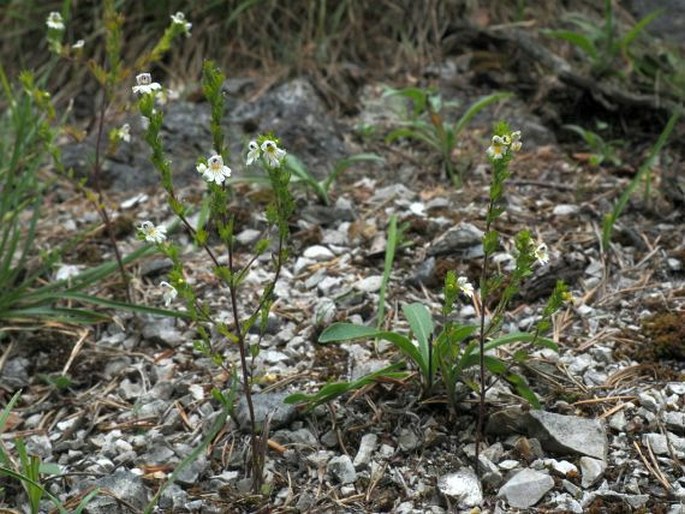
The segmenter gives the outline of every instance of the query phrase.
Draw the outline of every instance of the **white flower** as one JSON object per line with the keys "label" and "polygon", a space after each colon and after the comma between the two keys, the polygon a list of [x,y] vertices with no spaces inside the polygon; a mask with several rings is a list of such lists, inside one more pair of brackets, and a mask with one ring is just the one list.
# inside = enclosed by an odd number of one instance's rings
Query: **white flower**
{"label": "white flower", "polygon": [[148,94],[161,89],[161,85],[156,82],[152,82],[151,75],[150,73],[141,73],[136,76],[136,81],[137,85],[132,88],[134,94]]}
{"label": "white flower", "polygon": [[177,289],[166,281],[161,281],[159,285],[163,288],[163,292],[162,296],[164,301],[164,305],[167,307],[175,300],[178,295]]}
{"label": "white flower", "polygon": [[511,133],[511,143],[510,147],[512,151],[517,152],[522,148],[521,135],[521,131],[515,131]]}
{"label": "white flower", "polygon": [[190,31],[193,23],[188,22],[185,17],[184,13],[179,11],[175,14],[170,16],[173,24],[183,26],[185,32],[187,36],[190,36]]}
{"label": "white flower", "polygon": [[474,288],[473,286],[466,277],[461,276],[457,278],[457,286],[461,292],[470,298],[473,298],[474,292]]}
{"label": "white flower", "polygon": [[46,25],[47,25],[49,29],[63,31],[65,28],[61,14],[58,12],[53,11],[49,15],[46,21]]}
{"label": "white flower", "polygon": [[73,265],[65,264],[67,265],[62,265],[56,273],[54,277],[56,281],[68,280],[80,274],[83,268],[83,265]]}
{"label": "white flower", "polygon": [[147,242],[159,244],[163,243],[166,239],[166,227],[162,226],[156,226],[149,221],[144,221],[138,228],[140,233],[144,236],[144,238]]}
{"label": "white flower", "polygon": [[249,166],[259,159],[260,155],[260,150],[259,146],[255,140],[248,142],[248,152],[246,158],[246,165]]}
{"label": "white flower", "polygon": [[124,141],[128,143],[130,142],[130,126],[127,122],[120,127],[120,128],[116,130],[116,137],[119,139]]}
{"label": "white flower", "polygon": [[495,160],[502,159],[505,155],[507,151],[507,145],[506,140],[502,137],[496,135],[492,137],[491,146],[487,148],[486,153],[491,159]]}
{"label": "white flower", "polygon": [[82,39],[77,40],[72,46],[72,49],[75,50],[81,49],[84,47],[85,43],[86,42]]}
{"label": "white flower", "polygon": [[542,243],[538,244],[533,253],[535,257],[539,264],[544,265],[549,262],[549,256],[547,246],[544,242],[540,242]]}
{"label": "white flower", "polygon": [[263,153],[268,165],[273,168],[278,167],[286,154],[285,150],[278,148],[275,142],[271,140],[266,140],[261,144],[261,149]]}
{"label": "white flower", "polygon": [[211,183],[214,182],[219,185],[223,183],[225,179],[230,177],[232,172],[228,166],[224,165],[223,159],[220,155],[216,154],[207,159],[207,166],[203,163],[198,164],[196,168],[198,172],[202,174],[204,179]]}

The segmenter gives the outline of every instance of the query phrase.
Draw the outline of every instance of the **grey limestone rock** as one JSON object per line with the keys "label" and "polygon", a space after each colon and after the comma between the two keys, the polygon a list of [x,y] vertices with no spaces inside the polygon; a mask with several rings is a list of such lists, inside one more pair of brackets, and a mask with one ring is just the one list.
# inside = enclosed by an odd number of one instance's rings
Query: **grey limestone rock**
{"label": "grey limestone rock", "polygon": [[542,411],[532,411],[527,414],[527,426],[529,435],[538,439],[546,450],[563,454],[576,454],[585,455],[606,461],[608,442],[604,426],[600,421],[573,416],[568,416]]}
{"label": "grey limestone rock", "polygon": [[550,475],[546,473],[529,469],[524,469],[515,475],[503,485],[498,494],[499,497],[504,497],[510,506],[516,508],[525,509],[533,506],[541,500],[554,486],[554,481]]}

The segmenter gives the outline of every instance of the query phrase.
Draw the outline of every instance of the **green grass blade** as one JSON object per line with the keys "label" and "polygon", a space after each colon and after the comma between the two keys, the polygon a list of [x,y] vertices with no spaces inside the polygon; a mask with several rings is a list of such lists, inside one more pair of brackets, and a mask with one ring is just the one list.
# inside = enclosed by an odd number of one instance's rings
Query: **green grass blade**
{"label": "green grass blade", "polygon": [[393,214],[390,218],[388,225],[388,229],[385,254],[384,269],[379,296],[377,319],[376,327],[379,331],[383,325],[385,310],[385,299],[394,261],[398,240],[397,219],[397,215]]}
{"label": "green grass blade", "polygon": [[507,99],[512,96],[512,93],[504,92],[495,93],[488,95],[473,103],[455,124],[453,128],[453,137],[457,137],[465,127],[476,115],[491,104]]}
{"label": "green grass blade", "polygon": [[580,49],[593,61],[597,60],[599,54],[597,49],[593,40],[582,34],[568,30],[544,30],[544,34],[557,39],[569,42]]}
{"label": "green grass blade", "polygon": [[682,108],[678,108],[671,116],[659,137],[651,149],[647,157],[636,174],[619,198],[611,213],[607,214],[603,221],[602,239],[601,240],[602,252],[606,253],[608,251],[614,226],[626,206],[631,195],[643,178],[652,168],[658,155],[664,147],[682,114]]}

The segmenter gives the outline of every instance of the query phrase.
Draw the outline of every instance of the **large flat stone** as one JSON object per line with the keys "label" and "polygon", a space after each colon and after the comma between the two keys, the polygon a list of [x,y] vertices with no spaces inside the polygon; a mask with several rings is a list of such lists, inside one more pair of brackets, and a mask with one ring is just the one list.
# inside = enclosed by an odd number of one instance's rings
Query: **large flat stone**
{"label": "large flat stone", "polygon": [[537,438],[545,450],[563,454],[575,454],[584,455],[606,461],[608,442],[604,426],[600,421],[573,416],[568,416],[542,411],[530,411],[527,416],[526,424],[529,436]]}

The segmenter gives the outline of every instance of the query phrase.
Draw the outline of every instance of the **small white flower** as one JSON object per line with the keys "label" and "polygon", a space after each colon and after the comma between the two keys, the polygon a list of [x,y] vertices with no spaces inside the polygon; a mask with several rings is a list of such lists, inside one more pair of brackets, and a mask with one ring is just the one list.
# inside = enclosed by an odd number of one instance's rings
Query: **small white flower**
{"label": "small white flower", "polygon": [[496,135],[492,137],[491,146],[487,148],[486,153],[491,159],[495,160],[502,159],[506,155],[507,149],[507,144],[504,138]]}
{"label": "small white flower", "polygon": [[136,76],[136,81],[137,85],[132,88],[134,94],[148,94],[161,89],[161,85],[156,82],[152,82],[151,75],[150,73],[141,73]]}
{"label": "small white flower", "polygon": [[130,126],[128,123],[124,123],[119,129],[118,128],[116,134],[117,138],[125,142],[129,143],[130,141]]}
{"label": "small white flower", "polygon": [[77,40],[72,46],[72,49],[75,50],[81,49],[84,47],[85,43],[86,42],[82,39]]}
{"label": "small white flower", "polygon": [[214,182],[219,185],[223,183],[225,179],[230,177],[232,172],[228,166],[224,165],[223,159],[220,155],[216,154],[207,159],[207,166],[203,163],[198,164],[196,168],[198,172],[202,174],[204,179],[211,183]]}
{"label": "small white flower", "polygon": [[286,155],[286,151],[282,149],[278,148],[275,142],[271,140],[266,140],[261,144],[261,149],[263,153],[268,165],[273,168],[278,167],[283,159]]}
{"label": "small white flower", "polygon": [[187,36],[190,36],[190,31],[193,23],[188,22],[183,12],[180,11],[175,14],[170,16],[173,24],[183,26],[185,32]]}
{"label": "small white flower", "polygon": [[149,221],[144,221],[138,228],[140,232],[144,237],[147,242],[159,244],[163,243],[166,239],[166,227],[162,226],[156,226]]}
{"label": "small white flower", "polygon": [[457,278],[457,286],[462,293],[470,298],[473,298],[474,292],[474,288],[473,286],[466,277],[461,276]]}
{"label": "small white flower", "polygon": [[521,131],[515,131],[511,133],[511,143],[510,147],[512,151],[517,152],[522,148],[521,135]]}
{"label": "small white flower", "polygon": [[166,281],[161,281],[160,285],[163,289],[162,299],[163,297],[165,307],[167,307],[175,300],[178,295],[177,289]]}
{"label": "small white flower", "polygon": [[49,29],[63,31],[65,28],[61,14],[54,11],[49,14],[47,18],[46,23]]}
{"label": "small white flower", "polygon": [[547,246],[543,241],[542,243],[538,244],[533,253],[535,257],[539,264],[544,265],[549,262],[549,256]]}
{"label": "small white flower", "polygon": [[258,160],[260,156],[260,150],[259,146],[255,140],[248,142],[248,150],[246,158],[246,166],[249,166]]}
{"label": "small white flower", "polygon": [[56,273],[54,277],[56,281],[68,280],[80,274],[83,268],[83,265],[62,265]]}

